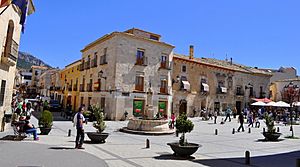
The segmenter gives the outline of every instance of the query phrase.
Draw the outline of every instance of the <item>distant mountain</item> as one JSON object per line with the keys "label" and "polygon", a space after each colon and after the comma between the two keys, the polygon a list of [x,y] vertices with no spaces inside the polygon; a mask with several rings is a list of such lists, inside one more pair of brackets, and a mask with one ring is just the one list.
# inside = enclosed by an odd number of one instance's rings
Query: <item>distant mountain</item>
{"label": "distant mountain", "polygon": [[21,69],[30,70],[32,65],[41,66],[45,66],[51,68],[52,68],[52,67],[41,60],[28,53],[24,52],[21,52],[20,50],[18,57],[17,66],[17,68]]}

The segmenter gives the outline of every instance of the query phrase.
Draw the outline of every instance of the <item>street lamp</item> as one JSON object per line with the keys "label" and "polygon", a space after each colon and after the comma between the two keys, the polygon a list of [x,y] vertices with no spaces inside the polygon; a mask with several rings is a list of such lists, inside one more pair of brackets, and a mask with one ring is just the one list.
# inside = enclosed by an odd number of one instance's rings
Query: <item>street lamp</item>
{"label": "street lamp", "polygon": [[176,76],[176,80],[174,79],[172,79],[172,86],[174,83],[178,83],[180,81],[180,77],[178,76]]}
{"label": "street lamp", "polygon": [[292,137],[294,137],[293,124],[293,116],[291,106],[292,108],[293,106],[293,104],[295,97],[299,96],[299,89],[298,85],[294,85],[293,82],[290,82],[289,84],[284,87],[284,95],[286,99],[289,103],[291,107],[289,108],[290,115],[290,119],[291,123],[290,131],[292,131]]}

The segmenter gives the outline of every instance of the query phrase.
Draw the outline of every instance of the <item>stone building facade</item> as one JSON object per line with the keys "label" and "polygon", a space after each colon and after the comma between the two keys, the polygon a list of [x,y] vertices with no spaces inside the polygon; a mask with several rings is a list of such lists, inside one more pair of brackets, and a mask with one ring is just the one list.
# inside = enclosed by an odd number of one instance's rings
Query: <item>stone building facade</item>
{"label": "stone building facade", "polygon": [[59,71],[59,69],[53,69],[45,71],[39,76],[39,81],[37,86],[39,87],[39,92],[40,96],[46,97],[50,97],[51,94],[50,94],[52,83],[51,76]]}
{"label": "stone building facade", "polygon": [[232,61],[225,61],[208,58],[194,58],[193,51],[193,46],[190,46],[190,56],[174,54],[173,63],[173,72],[172,76],[173,84],[173,112],[177,115],[182,113],[186,113],[190,116],[200,113],[201,110],[218,111],[222,112],[229,107],[232,109],[236,108],[238,113],[242,111],[246,106],[247,108],[252,98],[268,97],[269,84],[272,74],[260,70],[233,63]]}
{"label": "stone building facade", "polygon": [[[21,12],[17,6],[13,5],[9,5],[7,9],[1,14],[0,19],[0,45],[1,43],[0,50],[1,57],[0,68],[0,125],[2,125],[4,113],[11,113],[11,105],[15,75],[16,69],[16,65],[18,56],[20,37],[21,32],[20,17]],[[2,11],[7,7],[1,7],[0,11]],[[0,130],[4,130],[3,127],[5,126],[1,126]]]}
{"label": "stone building facade", "polygon": [[[288,79],[280,80],[273,82],[270,87],[271,97],[272,100],[275,101],[284,101],[288,102],[288,101],[284,96],[284,87],[288,85],[288,84],[292,82],[293,84],[298,86],[299,88],[300,86],[300,78],[297,77],[297,78]],[[300,97],[298,93],[298,96],[295,97],[295,101],[300,101]]]}
{"label": "stone building facade", "polygon": [[56,89],[57,95],[55,99],[60,101],[62,102],[62,106],[66,109],[67,105],[71,107],[73,111],[77,111],[79,107],[79,94],[80,96],[79,89],[79,85],[80,81],[81,73],[79,69],[80,68],[81,60],[78,60],[68,65],[63,69],[60,72],[59,76],[60,82],[59,80],[60,84],[59,90],[55,85]]}
{"label": "stone building facade", "polygon": [[140,117],[147,116],[151,118],[158,113],[162,116],[169,116],[171,113],[172,93],[171,78],[171,70],[170,65],[172,61],[173,53],[173,46],[169,44],[160,41],[160,35],[137,29],[131,29],[124,32],[116,32],[106,35],[91,43],[82,50],[80,89],[80,104],[88,106],[93,104],[97,104],[104,109],[107,119],[116,120],[124,119],[126,111],[129,117]]}

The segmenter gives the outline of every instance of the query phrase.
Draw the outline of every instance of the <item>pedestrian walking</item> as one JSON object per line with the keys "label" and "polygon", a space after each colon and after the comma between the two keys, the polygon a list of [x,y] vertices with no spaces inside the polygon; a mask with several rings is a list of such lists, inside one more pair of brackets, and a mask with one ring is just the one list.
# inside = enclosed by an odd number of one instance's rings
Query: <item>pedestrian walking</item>
{"label": "pedestrian walking", "polygon": [[171,128],[174,129],[175,120],[176,118],[174,113],[172,113],[171,116]]}
{"label": "pedestrian walking", "polygon": [[214,113],[214,124],[218,123],[217,122],[217,114],[218,114],[216,110]]}
{"label": "pedestrian walking", "polygon": [[228,107],[225,113],[226,115],[226,117],[224,121],[225,123],[228,118],[229,118],[229,122],[231,122],[231,120],[230,116],[232,112],[230,108],[231,107]]}
{"label": "pedestrian walking", "polygon": [[209,110],[208,119],[209,121],[210,119],[213,120],[213,116],[212,118],[213,114],[211,110]]}
{"label": "pedestrian walking", "polygon": [[240,124],[239,129],[238,127],[238,132],[240,132],[241,128],[243,133],[244,131],[244,125],[243,127],[244,121],[244,117],[242,113],[240,113],[238,119],[238,120]]}
{"label": "pedestrian walking", "polygon": [[82,147],[84,140],[84,127],[83,129],[85,119],[83,115],[84,110],[84,106],[81,106],[79,110],[74,117],[74,124],[76,127],[77,132],[75,144],[75,148],[80,149],[85,149]]}
{"label": "pedestrian walking", "polygon": [[237,115],[237,110],[235,106],[233,109],[233,118],[235,119]]}
{"label": "pedestrian walking", "polygon": [[248,127],[252,126],[253,128],[253,123],[254,119],[253,121],[253,115],[252,111],[250,111],[248,116],[248,120],[249,122]]}

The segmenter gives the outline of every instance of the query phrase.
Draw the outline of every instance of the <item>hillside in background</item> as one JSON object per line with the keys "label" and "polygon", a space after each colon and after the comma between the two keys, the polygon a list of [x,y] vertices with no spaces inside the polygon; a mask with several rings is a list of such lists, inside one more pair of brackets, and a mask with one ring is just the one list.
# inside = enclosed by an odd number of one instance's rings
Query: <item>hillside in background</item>
{"label": "hillside in background", "polygon": [[52,68],[52,67],[41,60],[28,53],[22,52],[20,51],[18,56],[17,67],[18,69],[22,69],[29,70],[32,68],[30,67],[34,65],[39,66],[45,66],[51,68]]}

